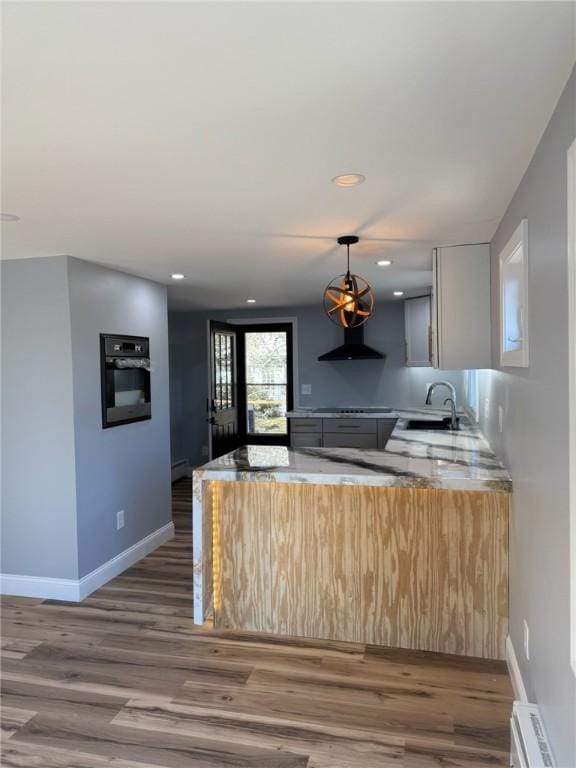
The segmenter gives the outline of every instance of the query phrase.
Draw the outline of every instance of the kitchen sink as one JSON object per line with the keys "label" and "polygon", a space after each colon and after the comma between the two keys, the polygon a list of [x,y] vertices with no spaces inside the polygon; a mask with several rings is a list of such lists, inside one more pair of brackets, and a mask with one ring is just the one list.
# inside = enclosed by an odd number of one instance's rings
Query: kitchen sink
{"label": "kitchen sink", "polygon": [[411,430],[451,430],[451,417],[447,417],[440,420],[433,420],[417,419],[409,420],[406,425],[406,429]]}

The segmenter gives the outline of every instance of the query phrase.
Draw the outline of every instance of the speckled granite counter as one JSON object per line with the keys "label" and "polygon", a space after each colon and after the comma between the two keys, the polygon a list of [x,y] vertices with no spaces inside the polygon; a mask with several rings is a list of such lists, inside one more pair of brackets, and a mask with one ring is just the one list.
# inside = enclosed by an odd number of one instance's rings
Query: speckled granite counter
{"label": "speckled granite counter", "polygon": [[278,446],[244,446],[195,470],[193,476],[194,582],[194,616],[200,624],[206,613],[206,598],[203,587],[203,483],[211,480],[375,486],[385,487],[445,489],[449,490],[511,492],[511,478],[478,430],[463,417],[460,431],[406,430],[407,419],[437,418],[446,416],[446,411],[425,409],[402,410],[386,413],[386,417],[399,419],[384,450],[370,450],[343,448],[293,448]]}

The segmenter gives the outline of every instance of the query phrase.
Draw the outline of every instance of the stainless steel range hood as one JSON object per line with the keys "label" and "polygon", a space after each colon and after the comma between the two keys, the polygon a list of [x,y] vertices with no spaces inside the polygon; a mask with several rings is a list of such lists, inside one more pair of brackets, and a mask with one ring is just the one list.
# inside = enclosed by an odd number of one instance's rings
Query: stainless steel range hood
{"label": "stainless steel range hood", "polygon": [[355,328],[344,328],[344,344],[318,357],[318,361],[360,360],[377,359],[385,359],[385,355],[363,343],[363,325]]}

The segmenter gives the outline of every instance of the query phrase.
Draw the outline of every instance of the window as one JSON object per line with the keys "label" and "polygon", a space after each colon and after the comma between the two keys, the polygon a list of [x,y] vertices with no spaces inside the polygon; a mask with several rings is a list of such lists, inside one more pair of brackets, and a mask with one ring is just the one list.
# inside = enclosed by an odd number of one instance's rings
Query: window
{"label": "window", "polygon": [[237,324],[238,356],[238,412],[241,443],[252,444],[289,445],[289,424],[285,413],[293,408],[293,322],[267,320],[254,322]]}
{"label": "window", "polygon": [[528,367],[528,257],[527,220],[524,219],[500,254],[500,362],[502,366]]}
{"label": "window", "polygon": [[466,394],[466,405],[476,421],[479,421],[479,393],[478,370],[468,370],[465,372],[466,376],[465,388]]}
{"label": "window", "polygon": [[223,332],[218,332],[213,335],[214,351],[214,371],[215,375],[214,390],[214,405],[216,410],[226,410],[234,407],[233,366],[234,366],[233,351],[233,338],[230,334]]}
{"label": "window", "polygon": [[287,332],[279,330],[268,331],[249,331],[245,333],[246,418],[248,434],[287,434],[287,421],[286,417],[288,384],[289,375],[288,368]]}

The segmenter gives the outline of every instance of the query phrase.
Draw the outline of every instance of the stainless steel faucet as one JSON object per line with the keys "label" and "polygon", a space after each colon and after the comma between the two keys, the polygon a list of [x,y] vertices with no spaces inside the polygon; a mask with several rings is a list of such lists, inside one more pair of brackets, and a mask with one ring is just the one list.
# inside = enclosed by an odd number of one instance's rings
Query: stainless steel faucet
{"label": "stainless steel faucet", "polygon": [[450,392],[450,397],[445,399],[444,405],[449,402],[451,405],[451,429],[456,430],[459,428],[458,418],[456,412],[456,391],[454,387],[450,382],[442,381],[438,381],[433,383],[429,386],[425,403],[429,406],[431,404],[433,391],[439,386],[444,386],[448,388]]}

